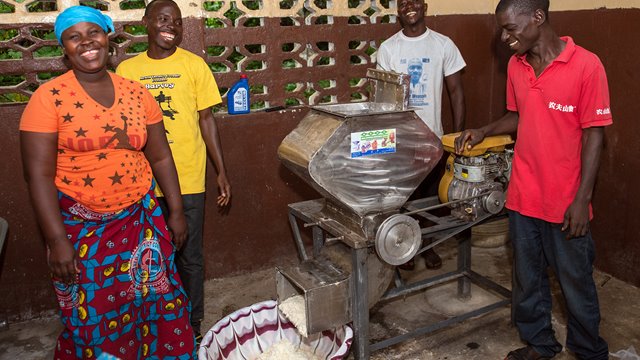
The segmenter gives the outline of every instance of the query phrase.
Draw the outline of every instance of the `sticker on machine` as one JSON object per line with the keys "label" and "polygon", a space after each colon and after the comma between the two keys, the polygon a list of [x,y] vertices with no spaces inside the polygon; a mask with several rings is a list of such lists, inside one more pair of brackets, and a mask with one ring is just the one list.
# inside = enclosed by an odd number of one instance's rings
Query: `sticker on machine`
{"label": "sticker on machine", "polygon": [[396,152],[396,129],[384,129],[380,130],[370,130],[368,131],[351,133],[351,158],[355,158],[364,156],[368,156],[376,154],[392,153]]}

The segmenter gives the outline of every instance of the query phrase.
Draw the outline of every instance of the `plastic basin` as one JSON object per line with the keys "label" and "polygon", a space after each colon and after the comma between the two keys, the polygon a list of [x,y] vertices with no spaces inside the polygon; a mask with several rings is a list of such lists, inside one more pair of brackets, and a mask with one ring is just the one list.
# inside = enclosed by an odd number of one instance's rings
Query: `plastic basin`
{"label": "plastic basin", "polygon": [[334,329],[311,335],[305,339],[298,333],[294,325],[283,316],[278,309],[276,301],[268,300],[243,308],[232,313],[219,320],[203,337],[198,353],[198,360],[252,360],[268,349],[272,345],[286,339],[293,344],[309,351],[322,359],[329,360],[343,359],[347,354],[353,339],[352,329],[347,325]]}

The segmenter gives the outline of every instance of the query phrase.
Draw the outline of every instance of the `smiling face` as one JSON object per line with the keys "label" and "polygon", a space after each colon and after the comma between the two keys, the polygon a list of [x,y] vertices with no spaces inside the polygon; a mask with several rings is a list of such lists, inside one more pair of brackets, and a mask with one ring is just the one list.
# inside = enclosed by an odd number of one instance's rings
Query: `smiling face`
{"label": "smiling face", "polygon": [[151,3],[146,15],[143,18],[143,22],[147,29],[148,35],[149,47],[150,51],[168,52],[172,54],[181,42],[183,33],[182,19],[180,10],[176,4],[172,1],[166,1],[162,0]]}
{"label": "smiling face", "polygon": [[74,70],[87,73],[95,73],[106,69],[106,65],[108,58],[108,50],[109,42],[108,37],[104,30],[97,24],[88,22],[80,22],[68,28],[62,33],[61,38],[65,53]]}
{"label": "smiling face", "polygon": [[540,15],[537,11],[530,14],[518,12],[512,7],[496,13],[496,20],[498,25],[501,29],[501,40],[505,43],[513,50],[520,55],[527,53],[530,49],[534,47],[540,35],[539,28],[540,21],[537,17]]}
{"label": "smiling face", "polygon": [[424,2],[424,0],[399,0],[397,8],[398,16],[401,22],[404,27],[415,25],[424,22],[424,18],[427,6]]}

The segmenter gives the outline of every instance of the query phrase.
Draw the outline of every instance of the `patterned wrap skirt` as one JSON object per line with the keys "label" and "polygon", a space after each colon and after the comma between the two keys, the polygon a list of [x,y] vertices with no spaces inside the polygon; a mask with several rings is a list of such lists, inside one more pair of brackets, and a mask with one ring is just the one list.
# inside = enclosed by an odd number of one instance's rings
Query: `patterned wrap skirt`
{"label": "patterned wrap skirt", "polygon": [[92,359],[103,358],[109,355],[122,359],[195,359],[195,341],[189,320],[190,306],[178,275],[174,261],[175,250],[155,195],[151,189],[142,199],[125,209],[107,214],[94,212],[59,192],[59,201],[64,224],[69,238],[75,247],[80,270],[76,282],[70,285],[52,279],[61,312],[61,318],[64,328],[58,340],[54,359]]}

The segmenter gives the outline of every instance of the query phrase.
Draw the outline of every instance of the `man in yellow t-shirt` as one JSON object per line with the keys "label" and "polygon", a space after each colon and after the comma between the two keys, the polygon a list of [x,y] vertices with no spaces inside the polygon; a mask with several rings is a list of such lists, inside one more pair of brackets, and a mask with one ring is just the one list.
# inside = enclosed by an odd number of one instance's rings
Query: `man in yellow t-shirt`
{"label": "man in yellow t-shirt", "polygon": [[[227,178],[216,124],[211,107],[221,102],[221,97],[214,78],[209,68],[202,58],[179,47],[183,32],[181,10],[172,0],[153,0],[147,6],[142,20],[147,29],[149,46],[147,52],[122,62],[115,71],[120,75],[141,82],[151,92],[161,109],[169,143],[177,169],[189,230],[188,239],[176,255],[176,265],[192,305],[191,322],[198,343],[200,339],[200,324],[204,316],[204,263],[202,249],[202,233],[204,214],[205,176],[207,153],[213,159],[217,172],[217,181],[220,193],[217,199],[218,206],[228,206],[231,195],[231,188]],[[170,215],[163,206],[165,217]]]}

